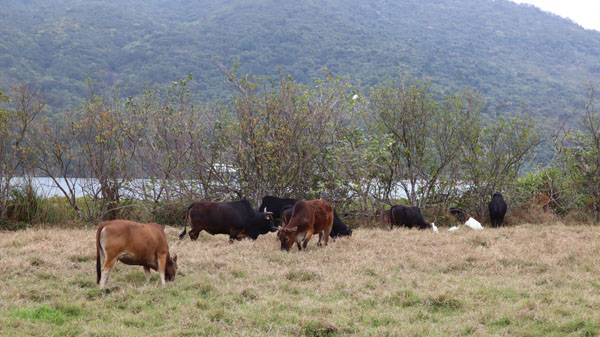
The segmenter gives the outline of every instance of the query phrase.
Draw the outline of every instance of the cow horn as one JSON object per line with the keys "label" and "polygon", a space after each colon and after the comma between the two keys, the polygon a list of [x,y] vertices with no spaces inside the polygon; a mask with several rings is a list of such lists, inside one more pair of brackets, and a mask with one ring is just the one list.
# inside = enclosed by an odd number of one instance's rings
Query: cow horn
{"label": "cow horn", "polygon": [[267,207],[265,207],[264,212],[264,213],[268,215],[272,215],[275,213],[268,211]]}

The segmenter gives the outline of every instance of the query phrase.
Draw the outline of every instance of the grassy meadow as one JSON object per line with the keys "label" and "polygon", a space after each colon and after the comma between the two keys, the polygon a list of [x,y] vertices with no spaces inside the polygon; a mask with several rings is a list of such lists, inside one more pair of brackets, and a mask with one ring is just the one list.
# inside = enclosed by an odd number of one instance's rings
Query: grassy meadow
{"label": "grassy meadow", "polygon": [[171,252],[180,256],[177,279],[162,289],[155,271],[150,284],[146,283],[142,267],[117,264],[111,275],[109,291],[100,291],[95,281],[95,228],[76,229],[38,228],[0,233],[0,336],[491,336],[595,336],[600,334],[600,227],[555,225],[529,225],[476,232],[463,228],[454,233],[410,230],[358,229],[351,238],[340,239],[326,247],[318,247],[313,239],[305,252],[281,252],[274,233],[259,237],[257,241],[244,241],[228,244],[226,236],[210,236],[202,232],[197,242],[177,240],[178,228],[166,227]]}

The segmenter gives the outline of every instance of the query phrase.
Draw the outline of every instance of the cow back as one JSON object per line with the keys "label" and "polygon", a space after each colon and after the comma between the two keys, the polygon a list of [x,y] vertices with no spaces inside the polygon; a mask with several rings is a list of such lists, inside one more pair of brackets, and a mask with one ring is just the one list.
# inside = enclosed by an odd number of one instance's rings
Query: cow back
{"label": "cow back", "polygon": [[413,206],[393,205],[390,209],[389,213],[390,221],[391,225],[401,226],[405,226],[409,228],[416,227],[423,229],[429,228],[430,224],[426,222],[423,218],[419,207]]}
{"label": "cow back", "polygon": [[[264,196],[258,211],[262,212],[266,209],[270,212],[272,212],[275,219],[280,220],[282,227],[286,225],[291,217],[291,210],[289,210],[289,216],[284,222],[284,210],[292,208],[299,199],[287,198],[282,198],[271,196]],[[352,230],[342,221],[334,210],[334,221],[330,235],[332,237],[348,236],[352,234]]]}
{"label": "cow back", "polygon": [[491,225],[494,227],[501,226],[505,215],[507,210],[507,205],[500,193],[495,193],[492,199],[488,205],[489,212]]}
{"label": "cow back", "polygon": [[272,196],[264,196],[259,207],[259,212],[264,212],[266,208],[266,210],[273,213],[274,218],[281,218],[283,209],[284,207],[289,205],[292,206],[298,201],[298,199],[284,198],[280,198]]}
{"label": "cow back", "polygon": [[333,225],[334,219],[334,212],[333,208],[329,202],[320,199],[315,200],[311,200],[310,205],[314,210],[314,232],[318,233],[322,232],[329,233]]}
{"label": "cow back", "polygon": [[272,223],[272,216],[264,213],[255,211],[248,200],[239,200],[241,201],[223,202],[198,202],[191,205],[189,211],[189,217],[192,228],[190,235],[193,241],[200,231],[204,230],[211,234],[223,234],[236,235],[236,233],[240,233],[253,239],[257,239],[258,235],[277,230]]}
{"label": "cow back", "polygon": [[193,229],[198,229],[207,230],[213,234],[220,233],[225,234],[229,233],[229,225],[242,231],[245,220],[255,212],[250,205],[243,202],[198,202],[191,205],[189,212],[190,222]]}
{"label": "cow back", "polygon": [[128,257],[121,261],[128,264],[152,265],[156,269],[156,253],[163,253],[168,254],[168,244],[164,233],[164,229],[161,225],[154,223],[145,224],[122,220],[113,220],[100,224],[97,234],[98,239],[102,238],[104,249],[113,252],[116,256],[121,252],[129,252]]}
{"label": "cow back", "polygon": [[500,193],[496,193],[493,197],[488,206],[490,214],[493,214],[498,216],[502,216],[506,213],[507,209],[507,205],[503,197]]}
{"label": "cow back", "polygon": [[314,229],[314,210],[312,206],[308,201],[304,200],[300,200],[296,202],[292,210],[292,214],[288,224],[284,227],[289,228],[298,228],[298,231],[304,231],[309,228]]}
{"label": "cow back", "polygon": [[273,217],[279,222],[281,219],[283,208],[287,206],[293,206],[299,199],[281,198],[276,197],[268,195],[262,198],[262,200],[258,209],[259,212],[264,212],[266,208],[266,210],[273,213]]}
{"label": "cow back", "polygon": [[405,212],[406,206],[400,205],[392,205],[389,211],[389,220],[391,225],[394,226],[401,226],[405,225]]}
{"label": "cow back", "polygon": [[291,218],[286,228],[293,228],[297,227],[300,232],[311,228],[315,232],[319,232],[333,225],[333,208],[330,203],[321,199],[314,200],[300,200],[294,205]]}

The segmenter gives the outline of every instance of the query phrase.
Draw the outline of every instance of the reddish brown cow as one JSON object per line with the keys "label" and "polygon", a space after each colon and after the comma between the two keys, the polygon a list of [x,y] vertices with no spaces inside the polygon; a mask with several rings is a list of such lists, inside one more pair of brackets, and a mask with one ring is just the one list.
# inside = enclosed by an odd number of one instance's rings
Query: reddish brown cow
{"label": "reddish brown cow", "polygon": [[333,224],[334,214],[333,207],[327,202],[318,198],[317,200],[300,200],[293,206],[292,215],[288,223],[279,230],[279,238],[281,242],[281,249],[289,251],[295,242],[300,250],[305,249],[313,234],[318,232],[319,236],[318,246],[322,245],[320,241],[324,238],[325,245],[327,245],[329,237]]}
{"label": "reddish brown cow", "polygon": [[170,257],[168,246],[163,226],[155,223],[149,223],[145,224],[122,220],[114,220],[101,223],[96,233],[97,261],[97,283],[100,283],[100,289],[105,288],[109,280],[109,274],[117,260],[129,265],[140,265],[144,267],[147,282],[150,278],[150,268],[159,271],[161,284],[165,286],[165,280],[170,281],[174,280],[177,267],[177,256]]}

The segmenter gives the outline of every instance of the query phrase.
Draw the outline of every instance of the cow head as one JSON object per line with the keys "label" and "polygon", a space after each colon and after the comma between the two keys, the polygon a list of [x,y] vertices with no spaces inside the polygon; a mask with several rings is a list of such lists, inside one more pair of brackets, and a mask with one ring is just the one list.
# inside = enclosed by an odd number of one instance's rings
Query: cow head
{"label": "cow head", "polygon": [[174,281],[175,279],[176,272],[177,268],[177,256],[176,254],[171,258],[167,258],[167,263],[165,269],[165,279],[168,281]]}
{"label": "cow head", "polygon": [[285,227],[281,227],[279,230],[278,237],[281,243],[281,250],[284,250],[289,251],[297,240],[297,232],[298,228],[297,227],[291,228]]}
{"label": "cow head", "polygon": [[264,213],[264,218],[267,223],[268,223],[269,227],[269,232],[273,232],[278,230],[278,226],[277,228],[274,224],[274,219],[273,212],[268,211],[268,210],[265,206]]}
{"label": "cow head", "polygon": [[265,212],[257,212],[246,225],[244,229],[245,235],[255,240],[259,235],[264,234],[271,232],[277,231],[278,228],[274,226],[273,213],[265,210]]}

